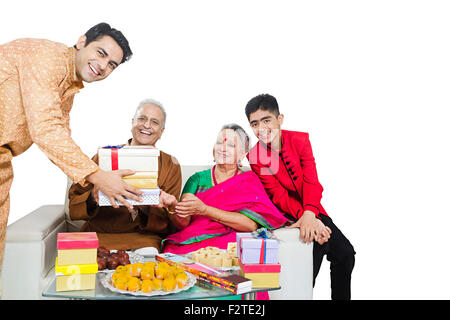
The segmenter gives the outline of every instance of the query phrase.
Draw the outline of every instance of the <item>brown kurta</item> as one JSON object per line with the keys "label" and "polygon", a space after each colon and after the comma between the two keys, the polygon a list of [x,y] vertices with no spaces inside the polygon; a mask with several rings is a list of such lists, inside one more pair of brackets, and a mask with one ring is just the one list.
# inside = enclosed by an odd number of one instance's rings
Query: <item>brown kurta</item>
{"label": "brown kurta", "polygon": [[[133,215],[126,207],[122,206],[116,209],[110,206],[105,206],[99,207],[91,195],[92,185],[83,188],[80,184],[73,184],[69,191],[69,213],[72,220],[86,220],[86,223],[82,226],[81,231],[85,232],[97,232],[99,240],[99,245],[110,249],[121,249],[128,250],[151,246],[160,250],[161,240],[170,234],[176,231],[168,216],[166,210],[159,208],[147,206],[134,206],[134,210],[138,210],[133,221]],[[179,199],[182,184],[181,169],[177,160],[167,153],[160,151],[158,177],[158,184],[159,188]],[[93,157],[94,162],[98,163],[98,155]]]}

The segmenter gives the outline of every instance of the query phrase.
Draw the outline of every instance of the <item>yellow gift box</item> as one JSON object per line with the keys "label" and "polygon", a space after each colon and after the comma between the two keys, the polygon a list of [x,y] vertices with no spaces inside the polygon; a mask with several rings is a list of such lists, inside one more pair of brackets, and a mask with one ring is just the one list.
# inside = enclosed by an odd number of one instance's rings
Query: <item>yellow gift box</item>
{"label": "yellow gift box", "polygon": [[63,265],[58,265],[58,258],[56,258],[55,266],[56,282],[56,291],[88,290],[95,289],[96,283],[96,275],[98,271],[98,263],[85,264]]}
{"label": "yellow gift box", "polygon": [[240,275],[251,280],[252,280],[252,288],[275,288],[279,287],[279,273],[245,273],[240,270]]}
{"label": "yellow gift box", "polygon": [[133,175],[127,176],[125,176],[122,178],[126,183],[131,185],[139,189],[154,189],[158,188],[158,184],[157,182],[158,176],[158,172],[144,172],[140,171],[142,172],[137,172]]}
{"label": "yellow gift box", "polygon": [[97,248],[90,249],[72,249],[58,250],[58,257],[59,265],[62,266],[84,264],[92,264],[97,262]]}

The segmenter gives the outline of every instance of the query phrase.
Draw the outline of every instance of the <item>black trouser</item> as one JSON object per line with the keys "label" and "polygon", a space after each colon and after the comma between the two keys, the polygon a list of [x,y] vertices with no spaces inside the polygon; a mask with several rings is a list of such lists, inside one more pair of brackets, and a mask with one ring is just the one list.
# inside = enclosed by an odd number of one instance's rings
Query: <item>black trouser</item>
{"label": "black trouser", "polygon": [[332,232],[329,240],[321,246],[316,242],[314,242],[313,251],[313,285],[314,287],[316,277],[319,272],[322,261],[325,254],[327,255],[327,259],[330,263],[331,291],[331,298],[334,300],[349,300],[351,297],[351,275],[355,261],[355,252],[351,243],[334,224],[331,218],[322,214],[318,214],[322,222],[331,229]]}

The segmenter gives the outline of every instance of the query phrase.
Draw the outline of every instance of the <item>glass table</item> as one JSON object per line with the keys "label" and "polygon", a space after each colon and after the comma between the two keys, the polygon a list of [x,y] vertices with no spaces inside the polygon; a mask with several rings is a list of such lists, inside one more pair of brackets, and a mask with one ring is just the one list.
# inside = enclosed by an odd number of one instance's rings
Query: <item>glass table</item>
{"label": "glass table", "polygon": [[[60,298],[98,300],[181,300],[204,299],[215,299],[220,298],[225,300],[230,299],[240,299],[240,295],[236,295],[223,289],[211,285],[201,280],[197,280],[196,284],[190,289],[176,293],[157,296],[135,296],[127,294],[122,294],[111,291],[103,286],[101,282],[102,277],[104,277],[108,274],[99,272],[96,276],[96,288],[92,290],[62,291],[58,292],[56,290],[56,275],[54,278],[45,288],[42,293],[42,297],[53,298]],[[254,288],[249,292],[244,294],[245,300],[256,300],[256,292],[280,290],[281,286],[276,288]],[[145,261],[154,261],[154,259],[145,259]]]}

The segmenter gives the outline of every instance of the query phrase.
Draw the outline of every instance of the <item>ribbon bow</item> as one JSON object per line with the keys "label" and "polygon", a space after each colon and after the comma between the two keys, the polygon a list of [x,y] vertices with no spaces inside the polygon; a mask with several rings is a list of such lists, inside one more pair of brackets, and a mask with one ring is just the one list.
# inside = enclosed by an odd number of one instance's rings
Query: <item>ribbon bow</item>
{"label": "ribbon bow", "polygon": [[259,228],[251,233],[251,234],[254,238],[271,239],[272,237],[272,233],[268,230],[265,228]]}

